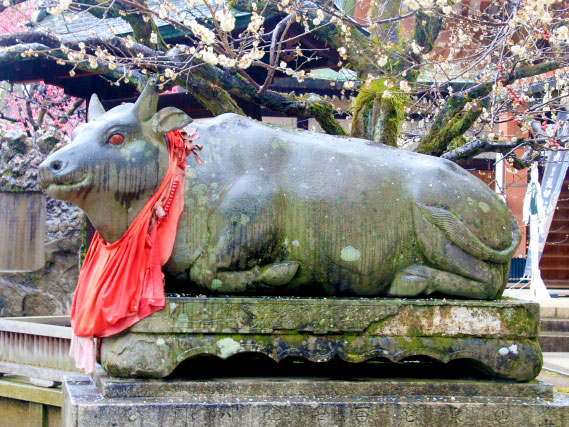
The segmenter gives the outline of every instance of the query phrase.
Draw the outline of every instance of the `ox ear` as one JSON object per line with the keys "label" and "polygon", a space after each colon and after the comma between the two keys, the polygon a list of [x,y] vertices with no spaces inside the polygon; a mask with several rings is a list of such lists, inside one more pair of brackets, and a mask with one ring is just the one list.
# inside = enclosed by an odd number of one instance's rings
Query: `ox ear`
{"label": "ox ear", "polygon": [[156,113],[158,102],[159,93],[156,86],[154,81],[150,80],[141,94],[134,105],[134,110],[140,123],[149,120]]}
{"label": "ox ear", "polygon": [[184,127],[193,121],[186,113],[174,107],[165,107],[155,114],[152,120],[152,127],[155,132],[164,134],[173,130],[176,130]]}
{"label": "ox ear", "polygon": [[90,99],[88,109],[87,117],[87,121],[90,122],[101,116],[106,112],[96,93],[93,93]]}

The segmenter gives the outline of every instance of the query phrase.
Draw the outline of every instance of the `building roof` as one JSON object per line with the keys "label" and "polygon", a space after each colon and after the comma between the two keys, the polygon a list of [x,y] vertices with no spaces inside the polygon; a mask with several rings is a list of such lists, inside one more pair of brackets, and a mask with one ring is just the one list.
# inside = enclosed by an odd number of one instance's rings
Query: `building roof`
{"label": "building roof", "polygon": [[[67,10],[56,17],[46,12],[40,13],[34,23],[35,27],[49,32],[57,36],[65,43],[76,43],[95,36],[105,39],[118,35],[126,35],[132,32],[131,26],[121,18],[115,18],[99,19],[87,11],[77,12]],[[197,20],[203,20],[211,18],[211,14],[208,8],[202,3],[198,3],[190,8],[185,0],[170,0],[169,2],[178,10],[185,13]],[[163,19],[155,18],[156,23],[164,39],[170,39],[183,36],[183,32],[173,27]],[[247,12],[234,12],[236,19],[236,28],[244,28],[248,23],[251,15]],[[156,10],[159,4],[157,0],[148,0],[148,4],[151,9]],[[224,2],[217,1],[217,7],[221,6]],[[211,5],[215,10],[216,4],[214,0]],[[171,18],[176,17],[171,11]]]}

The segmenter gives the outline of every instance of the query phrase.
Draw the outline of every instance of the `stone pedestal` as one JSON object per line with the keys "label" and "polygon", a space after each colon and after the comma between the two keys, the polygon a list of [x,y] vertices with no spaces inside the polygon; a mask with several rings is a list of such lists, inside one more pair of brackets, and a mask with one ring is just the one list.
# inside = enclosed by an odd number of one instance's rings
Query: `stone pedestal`
{"label": "stone pedestal", "polygon": [[[466,425],[470,426],[519,425],[551,427],[569,425],[569,399],[545,384],[531,381],[541,370],[542,358],[538,342],[539,304],[510,300],[488,301],[368,299],[251,298],[170,298],[165,309],[141,321],[122,334],[101,340],[101,361],[105,370],[99,367],[93,378],[79,375],[67,377],[64,386],[63,426],[69,426],[230,426],[427,426]],[[507,379],[483,379],[473,376],[475,366],[494,376]]]}
{"label": "stone pedestal", "polygon": [[336,380],[312,378],[259,378],[255,379],[219,378],[212,380],[178,380],[110,379],[99,369],[94,378],[78,375],[67,377],[64,386],[63,427],[142,426],[245,426],[249,427],[294,426],[438,426],[539,426],[548,427],[569,425],[569,397],[552,391],[552,386],[542,383],[515,383],[502,380],[472,381],[458,380],[382,379]]}
{"label": "stone pedestal", "polygon": [[194,370],[200,370],[200,362],[192,358],[211,354],[223,359],[241,353],[260,353],[278,362],[289,357],[298,357],[314,362],[326,362],[336,357],[348,362],[361,362],[378,359],[393,362],[425,358],[445,363],[458,360],[470,361],[493,376],[519,381],[527,381],[537,377],[542,365],[542,356],[538,342],[539,304],[505,299],[497,301],[449,300],[301,298],[199,298],[169,298],[166,308],[139,322],[124,333],[101,340],[101,363],[108,374],[117,377],[162,378],[168,376],[184,361]]}

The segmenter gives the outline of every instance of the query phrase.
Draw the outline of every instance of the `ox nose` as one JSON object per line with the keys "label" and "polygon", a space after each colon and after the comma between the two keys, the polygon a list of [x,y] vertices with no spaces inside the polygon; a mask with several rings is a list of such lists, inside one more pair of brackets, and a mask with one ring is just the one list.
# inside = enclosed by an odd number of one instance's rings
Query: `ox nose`
{"label": "ox nose", "polygon": [[48,158],[42,162],[39,166],[38,171],[38,180],[40,185],[44,188],[55,181],[57,177],[63,175],[67,166],[67,162],[63,160],[57,159],[52,159],[54,160]]}
{"label": "ox nose", "polygon": [[57,174],[66,168],[67,162],[58,159],[54,159],[56,160],[51,161],[47,166],[49,169],[53,174]]}

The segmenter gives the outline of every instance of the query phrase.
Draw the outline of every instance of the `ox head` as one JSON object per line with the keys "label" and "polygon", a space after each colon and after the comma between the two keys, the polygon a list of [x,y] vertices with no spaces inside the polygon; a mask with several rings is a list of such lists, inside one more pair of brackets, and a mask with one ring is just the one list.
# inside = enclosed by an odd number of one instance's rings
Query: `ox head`
{"label": "ox head", "polygon": [[40,184],[51,197],[72,202],[83,209],[103,238],[109,242],[118,240],[163,180],[169,161],[168,149],[164,135],[168,132],[185,126],[192,121],[184,112],[170,106],[157,112],[158,93],[154,84],[150,81],[135,103],[122,104],[106,112],[95,93],[91,99],[88,111],[88,123],[79,126],[73,131],[70,144],[49,156],[40,166],[38,175]]}

